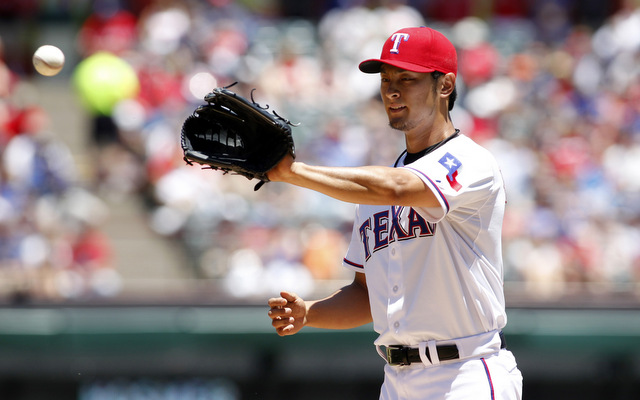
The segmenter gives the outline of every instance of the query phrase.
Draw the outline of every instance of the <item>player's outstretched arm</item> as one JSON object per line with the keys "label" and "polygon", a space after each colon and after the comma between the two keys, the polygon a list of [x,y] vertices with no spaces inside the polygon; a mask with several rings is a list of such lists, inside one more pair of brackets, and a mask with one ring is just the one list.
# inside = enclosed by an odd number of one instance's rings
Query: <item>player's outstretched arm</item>
{"label": "player's outstretched arm", "polygon": [[414,173],[404,168],[396,168],[380,166],[346,167],[335,167],[313,166],[300,162],[294,162],[293,157],[285,157],[275,168],[268,172],[269,180],[284,182],[316,191],[343,201],[357,204],[386,205],[390,204],[414,207],[439,207],[439,202],[431,190],[425,190],[425,183]]}
{"label": "player's outstretched arm", "polygon": [[298,332],[305,326],[309,326],[328,329],[348,329],[363,325],[372,321],[365,277],[363,273],[356,273],[354,280],[351,284],[344,287],[325,299],[313,301],[305,301],[294,293],[286,292],[281,292],[281,297],[268,299],[268,304],[270,308],[268,314],[277,333],[281,336],[293,335]]}

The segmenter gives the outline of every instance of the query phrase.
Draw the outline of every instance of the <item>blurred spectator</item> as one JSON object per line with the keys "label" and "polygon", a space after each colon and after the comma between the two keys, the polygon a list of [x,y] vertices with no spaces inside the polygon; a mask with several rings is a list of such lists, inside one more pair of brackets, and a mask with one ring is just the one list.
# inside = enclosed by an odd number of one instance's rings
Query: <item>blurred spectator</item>
{"label": "blurred spectator", "polygon": [[114,270],[109,257],[109,244],[98,228],[107,212],[101,200],[77,185],[75,165],[69,150],[50,130],[50,118],[44,110],[35,105],[16,110],[5,128],[6,136],[0,152],[0,275],[3,279],[2,293],[15,301],[25,301],[32,297],[53,299],[64,298],[85,298],[89,296],[112,296],[118,293],[120,286],[118,273]]}
{"label": "blurred spectator", "polygon": [[136,45],[138,37],[137,28],[137,16],[123,8],[122,0],[96,0],[92,2],[92,12],[84,21],[78,33],[78,40],[79,52],[83,57],[87,57],[98,52],[108,52],[117,55],[122,55],[126,52],[132,50]]}

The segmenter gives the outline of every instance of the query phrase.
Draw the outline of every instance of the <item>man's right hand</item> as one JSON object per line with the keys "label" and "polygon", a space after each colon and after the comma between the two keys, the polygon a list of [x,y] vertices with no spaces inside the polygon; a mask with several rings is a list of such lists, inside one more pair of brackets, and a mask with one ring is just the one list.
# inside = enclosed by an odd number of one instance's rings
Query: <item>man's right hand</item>
{"label": "man's right hand", "polygon": [[306,325],[307,307],[304,300],[295,294],[284,291],[280,293],[281,297],[272,298],[267,301],[270,308],[268,314],[272,321],[272,325],[276,330],[277,334],[281,336],[293,335],[302,329]]}

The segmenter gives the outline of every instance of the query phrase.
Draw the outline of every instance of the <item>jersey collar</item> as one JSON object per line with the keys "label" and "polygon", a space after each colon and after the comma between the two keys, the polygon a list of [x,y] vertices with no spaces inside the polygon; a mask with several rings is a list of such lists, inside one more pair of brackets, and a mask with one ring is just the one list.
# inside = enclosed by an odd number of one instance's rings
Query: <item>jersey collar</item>
{"label": "jersey collar", "polygon": [[434,151],[439,148],[452,139],[459,136],[460,130],[455,128],[455,132],[451,135],[443,140],[416,153],[410,153],[406,150],[399,156],[394,165],[394,167],[397,167],[404,154],[406,154],[403,165],[407,165],[413,163],[427,154]]}

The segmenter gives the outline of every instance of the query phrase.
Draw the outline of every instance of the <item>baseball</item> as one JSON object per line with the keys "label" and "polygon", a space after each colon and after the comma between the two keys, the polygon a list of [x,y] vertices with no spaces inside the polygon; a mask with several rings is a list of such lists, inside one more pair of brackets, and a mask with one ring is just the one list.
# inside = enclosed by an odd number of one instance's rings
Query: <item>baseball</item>
{"label": "baseball", "polygon": [[33,56],[33,64],[35,68],[41,75],[48,76],[53,76],[59,73],[64,66],[65,58],[64,53],[57,47],[50,45],[43,45],[37,49]]}

